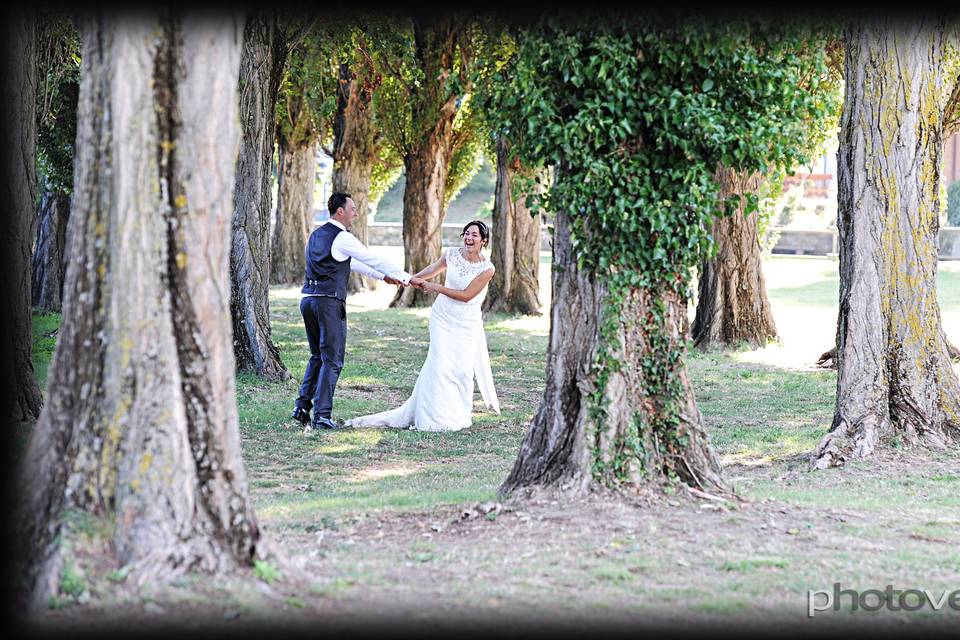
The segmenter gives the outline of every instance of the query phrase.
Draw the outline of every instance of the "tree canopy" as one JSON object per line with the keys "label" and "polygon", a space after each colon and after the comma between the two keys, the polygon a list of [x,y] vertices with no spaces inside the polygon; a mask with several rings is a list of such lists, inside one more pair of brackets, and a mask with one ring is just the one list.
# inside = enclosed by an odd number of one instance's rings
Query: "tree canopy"
{"label": "tree canopy", "polygon": [[[528,167],[555,166],[555,181],[542,196],[533,196],[534,204],[555,211],[562,208],[571,218],[570,236],[579,266],[607,288],[594,367],[597,380],[590,413],[602,424],[607,409],[603,396],[607,377],[622,365],[611,355],[620,348],[616,335],[624,301],[634,291],[687,293],[690,271],[708,249],[707,223],[716,210],[732,212],[739,197],[718,204],[717,165],[765,174],[797,164],[807,156],[805,122],[822,120],[832,105],[815,89],[827,74],[824,36],[812,29],[743,22],[720,24],[692,19],[681,25],[659,25],[632,19],[576,24],[556,16],[519,31],[516,59],[494,95],[496,128],[514,142],[514,151]],[[678,369],[684,345],[661,330],[665,307],[655,302],[646,318],[637,319],[649,330],[650,344],[641,364],[647,390],[660,407],[651,426],[668,467],[679,466],[685,442],[677,427],[683,396]],[[642,444],[629,436],[607,466],[597,454],[595,475],[618,483],[632,460],[645,461]]]}

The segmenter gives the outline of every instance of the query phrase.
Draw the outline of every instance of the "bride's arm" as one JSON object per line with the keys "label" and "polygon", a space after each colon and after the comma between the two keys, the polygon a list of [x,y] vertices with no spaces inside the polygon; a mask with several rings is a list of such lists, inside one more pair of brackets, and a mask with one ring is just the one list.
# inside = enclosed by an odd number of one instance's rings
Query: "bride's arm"
{"label": "bride's arm", "polygon": [[446,263],[445,256],[441,255],[439,259],[430,265],[413,275],[413,277],[417,277],[425,280],[433,277],[438,274],[442,273],[446,268]]}
{"label": "bride's arm", "polygon": [[494,269],[490,268],[477,275],[464,290],[454,289],[431,282],[427,282],[423,285],[424,290],[437,292],[459,301],[463,302],[467,302],[479,294],[488,283],[494,274]]}

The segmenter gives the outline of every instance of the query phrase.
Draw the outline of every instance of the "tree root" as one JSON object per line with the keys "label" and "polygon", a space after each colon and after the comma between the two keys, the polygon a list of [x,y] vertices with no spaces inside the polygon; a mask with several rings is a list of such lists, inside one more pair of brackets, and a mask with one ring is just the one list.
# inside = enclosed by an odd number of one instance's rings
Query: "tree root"
{"label": "tree root", "polygon": [[[816,363],[816,366],[827,369],[836,369],[836,362],[837,348],[835,346],[820,355]],[[960,349],[945,338],[946,347],[950,360],[954,362],[960,362]]]}

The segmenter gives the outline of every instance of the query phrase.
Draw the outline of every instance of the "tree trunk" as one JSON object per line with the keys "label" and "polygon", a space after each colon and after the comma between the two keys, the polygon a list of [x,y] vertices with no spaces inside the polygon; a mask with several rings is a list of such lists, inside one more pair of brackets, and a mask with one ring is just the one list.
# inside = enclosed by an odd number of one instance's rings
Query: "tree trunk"
{"label": "tree trunk", "polygon": [[2,143],[6,168],[3,174],[3,196],[6,210],[3,218],[4,262],[0,276],[0,293],[3,299],[5,329],[0,350],[0,383],[13,397],[12,407],[4,407],[5,416],[17,422],[35,420],[41,411],[41,394],[36,380],[32,361],[31,278],[31,250],[36,191],[36,123],[35,16],[27,12],[5,21],[3,68],[0,80],[0,91],[7,101],[3,117]]}
{"label": "tree trunk", "polygon": [[65,256],[66,233],[70,210],[70,194],[59,192],[45,192],[41,197],[39,209],[39,218],[32,260],[32,305],[49,311],[59,313],[62,305],[62,292],[66,266]]}
{"label": "tree trunk", "polygon": [[[711,233],[717,248],[716,257],[703,261],[699,283],[699,296],[692,333],[695,346],[702,348],[717,345],[735,345],[745,342],[756,348],[777,337],[777,332],[766,290],[761,261],[761,250],[757,233],[758,213],[744,214],[745,199],[741,203],[736,212],[729,216],[716,218],[712,224]],[[758,193],[761,182],[759,173],[747,176],[728,168],[720,168],[716,176],[720,186],[720,198],[724,199],[734,194]]]}
{"label": "tree trunk", "polygon": [[943,73],[943,24],[923,24],[913,21],[871,22],[849,28],[846,34],[845,94],[838,159],[840,266],[840,307],[837,340],[838,387],[833,428],[817,447],[811,462],[819,468],[842,464],[846,459],[867,457],[884,441],[897,437],[911,443],[942,447],[948,439],[960,437],[960,386],[948,356],[936,293],[939,175],[942,149]]}
{"label": "tree trunk", "polygon": [[[365,245],[368,240],[368,218],[370,209],[369,196],[373,167],[377,157],[375,143],[375,130],[372,118],[372,90],[368,84],[372,81],[368,78],[357,78],[347,64],[340,64],[339,72],[338,107],[334,122],[334,137],[332,187],[334,191],[351,193],[359,215],[353,224],[352,232]],[[351,273],[347,291],[352,293],[375,288],[375,280]]]}
{"label": "tree trunk", "polygon": [[[725,488],[718,461],[710,445],[682,359],[674,359],[665,367],[668,352],[681,349],[685,338],[681,329],[685,306],[678,293],[635,290],[628,295],[621,309],[607,308],[610,301],[606,288],[591,275],[578,269],[566,212],[559,211],[555,223],[551,321],[544,395],[512,470],[500,489],[502,496],[531,485],[556,485],[565,490],[582,491],[596,483],[615,488],[630,488],[646,482],[657,482],[674,474],[690,485],[705,490]],[[613,349],[606,355],[621,365],[607,370],[605,381],[595,367],[598,349]],[[615,317],[616,346],[602,340],[599,328],[605,317]]]}
{"label": "tree trunk", "polygon": [[316,160],[317,144],[293,145],[283,136],[279,136],[279,184],[277,209],[271,249],[272,260],[271,279],[272,284],[302,284],[305,271],[305,249],[309,236],[313,229],[313,200],[316,171]]}
{"label": "tree trunk", "polygon": [[241,49],[242,19],[154,20],[141,15],[136,18],[93,16],[84,23],[74,211],[70,221],[70,260],[65,281],[63,320],[51,370],[48,402],[32,436],[21,474],[24,490],[20,513],[32,604],[41,607],[57,592],[61,566],[76,562],[88,536],[73,529],[70,513],[85,512],[102,519],[118,563],[140,581],[165,579],[195,569],[214,571],[249,565],[262,544],[249,502],[240,445],[228,301],[230,217],[238,141],[237,78]]}
{"label": "tree trunk", "polygon": [[541,215],[532,216],[526,205],[524,196],[515,201],[511,192],[512,178],[520,169],[518,162],[510,163],[508,159],[509,144],[501,137],[497,142],[497,171],[491,235],[491,260],[496,269],[483,304],[484,311],[540,315],[539,286],[539,263]]}
{"label": "tree trunk", "polygon": [[287,51],[287,46],[279,30],[276,17],[251,17],[246,24],[240,71],[240,116],[242,135],[236,175],[235,204],[232,225],[231,268],[231,311],[236,362],[239,369],[253,371],[267,379],[287,379],[289,375],[272,340],[269,312],[271,187],[271,170],[275,133],[275,107]]}
{"label": "tree trunk", "polygon": [[[453,71],[459,31],[450,17],[446,17],[439,23],[424,25],[415,20],[416,57],[426,79],[421,94],[413,97],[413,122],[421,125],[414,128],[424,133],[416,135],[411,147],[404,156],[405,184],[403,203],[403,234],[406,271],[412,274],[418,272],[432,263],[440,256],[442,245],[442,224],[445,213],[443,205],[448,172],[453,152],[453,122],[458,109],[458,95],[450,95],[446,87],[446,79]],[[437,295],[414,287],[402,287],[389,305],[395,307],[419,307],[431,305]]]}

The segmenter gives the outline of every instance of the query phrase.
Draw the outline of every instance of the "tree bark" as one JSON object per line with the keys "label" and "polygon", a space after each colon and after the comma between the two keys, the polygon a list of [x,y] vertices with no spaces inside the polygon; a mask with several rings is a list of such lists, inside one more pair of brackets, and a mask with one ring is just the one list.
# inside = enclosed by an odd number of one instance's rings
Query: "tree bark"
{"label": "tree bark", "polygon": [[539,286],[539,263],[541,215],[532,216],[525,203],[525,197],[514,200],[511,189],[514,175],[521,170],[517,162],[511,163],[508,158],[509,143],[501,137],[497,142],[497,177],[495,190],[491,236],[491,261],[496,269],[483,304],[484,311],[540,315]]}
{"label": "tree bark", "polygon": [[295,145],[281,135],[279,139],[279,182],[277,211],[271,246],[272,266],[270,275],[272,284],[302,284],[305,271],[305,249],[309,236],[313,229],[313,200],[316,171],[316,160],[317,144]]}
{"label": "tree bark", "polygon": [[[423,135],[418,135],[404,155],[405,183],[403,202],[403,234],[406,271],[412,274],[418,272],[432,263],[440,256],[442,244],[442,224],[445,214],[443,203],[450,162],[452,158],[454,137],[453,124],[458,108],[458,95],[447,95],[446,78],[453,72],[460,33],[451,16],[437,22],[425,23],[419,20],[414,20],[416,58],[425,78],[421,93],[413,97],[413,122],[422,124]],[[404,287],[399,289],[390,307],[422,307],[431,305],[437,295],[414,287]]]}
{"label": "tree bark", "polygon": [[32,305],[56,313],[62,310],[62,292],[66,266],[65,253],[66,233],[70,210],[70,195],[63,192],[44,192],[40,200],[37,231],[32,259]]}
{"label": "tree bark", "polygon": [[840,266],[840,307],[837,338],[837,402],[832,428],[816,448],[811,462],[819,468],[842,464],[846,459],[867,457],[886,440],[899,437],[911,443],[943,448],[947,440],[960,437],[960,386],[949,359],[936,292],[939,175],[942,149],[943,77],[943,23],[873,21],[848,28],[846,35],[845,94],[838,159]]}
{"label": "tree bark", "polygon": [[[356,76],[347,64],[340,63],[339,70],[338,106],[334,121],[334,136],[332,186],[334,191],[351,193],[359,215],[353,224],[352,233],[365,245],[368,240],[368,220],[370,209],[369,196],[373,166],[377,159],[376,132],[372,116],[373,78]],[[348,292],[352,293],[375,288],[377,281],[352,272],[348,284]]]}
{"label": "tree bark", "polygon": [[49,399],[32,436],[21,472],[21,531],[32,606],[41,607],[57,593],[60,569],[88,537],[72,529],[70,513],[85,512],[103,520],[117,561],[139,581],[160,581],[193,569],[216,571],[249,565],[262,543],[249,501],[240,445],[228,300],[230,219],[238,142],[237,83],[243,20],[234,17],[159,19],[139,14],[136,18],[92,15],[84,23],[74,211],[70,221],[70,260],[65,281],[63,320],[50,374]]}
{"label": "tree bark", "polygon": [[[699,283],[699,296],[692,333],[695,346],[702,348],[717,345],[735,345],[745,342],[757,348],[777,338],[777,332],[766,290],[761,261],[761,250],[757,233],[758,213],[744,214],[745,201],[741,198],[741,203],[736,212],[729,216],[716,218],[712,224],[711,234],[716,244],[717,256],[703,261]],[[760,187],[760,174],[744,175],[728,168],[721,167],[715,175],[720,185],[720,198],[724,199],[734,194],[757,193]]]}
{"label": "tree bark", "polygon": [[287,379],[289,375],[272,340],[269,312],[271,188],[271,164],[273,156],[275,132],[275,107],[288,47],[277,25],[278,18],[256,16],[248,19],[245,29],[243,51],[240,69],[240,116],[242,135],[236,174],[235,203],[232,225],[231,268],[231,312],[233,325],[234,351],[238,368],[251,371],[267,379]]}
{"label": "tree bark", "polygon": [[17,422],[34,420],[39,416],[42,401],[32,362],[31,275],[31,250],[36,191],[36,124],[35,15],[26,11],[5,21],[3,67],[0,79],[0,92],[8,101],[3,116],[2,144],[6,169],[3,173],[2,195],[6,210],[2,230],[6,248],[4,252],[5,261],[0,276],[0,293],[3,299],[5,331],[0,345],[0,382],[13,398],[12,406],[4,408],[5,416]]}
{"label": "tree bark", "polygon": [[[678,294],[664,291],[636,290],[630,293],[621,309],[608,309],[609,294],[596,277],[579,269],[570,237],[568,214],[560,210],[555,223],[550,336],[547,355],[546,388],[537,412],[526,434],[513,469],[500,488],[501,495],[508,495],[523,487],[552,484],[564,490],[583,491],[596,484],[624,489],[675,475],[700,490],[724,489],[719,462],[709,443],[685,368],[681,360],[655,370],[644,366],[651,359],[660,360],[664,348],[676,348],[683,345],[682,320],[686,308]],[[605,313],[616,314],[616,346],[608,356],[621,364],[603,380],[598,376],[594,365],[601,342],[599,327]],[[662,388],[669,378],[673,400],[648,390]],[[597,415],[595,400],[597,395],[605,415]],[[662,312],[662,320],[651,320],[653,310]],[[669,413],[674,413],[675,420],[662,420]]]}

